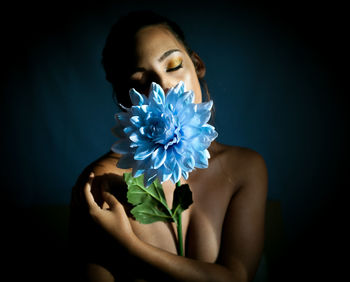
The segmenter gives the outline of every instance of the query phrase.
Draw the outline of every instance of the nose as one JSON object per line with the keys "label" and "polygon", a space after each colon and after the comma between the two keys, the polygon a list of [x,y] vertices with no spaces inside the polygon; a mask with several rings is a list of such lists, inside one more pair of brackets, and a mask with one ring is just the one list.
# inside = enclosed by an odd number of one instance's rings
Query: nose
{"label": "nose", "polygon": [[160,85],[164,91],[165,94],[173,87],[176,85],[176,82],[165,73],[159,73],[155,71],[153,71],[148,73],[147,78],[148,85],[150,86],[152,82],[154,82]]}

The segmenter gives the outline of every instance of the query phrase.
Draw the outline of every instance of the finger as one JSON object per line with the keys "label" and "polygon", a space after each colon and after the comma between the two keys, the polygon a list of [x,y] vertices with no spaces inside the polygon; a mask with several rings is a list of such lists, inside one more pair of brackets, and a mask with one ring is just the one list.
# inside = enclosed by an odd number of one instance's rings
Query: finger
{"label": "finger", "polygon": [[84,192],[87,203],[90,208],[96,207],[96,205],[97,205],[93,196],[91,192],[92,183],[94,178],[94,174],[92,171],[89,176],[89,178],[87,182],[84,187]]}
{"label": "finger", "polygon": [[104,191],[103,190],[102,195],[105,201],[109,206],[111,210],[113,210],[119,207],[120,206],[122,205],[120,203],[115,196],[110,193],[106,191]]}
{"label": "finger", "polygon": [[107,178],[103,178],[101,182],[101,194],[103,201],[102,205],[102,209],[106,210],[110,210],[110,206],[109,205],[104,199],[103,193],[106,191],[108,192],[109,191],[109,187],[108,182],[106,179]]}

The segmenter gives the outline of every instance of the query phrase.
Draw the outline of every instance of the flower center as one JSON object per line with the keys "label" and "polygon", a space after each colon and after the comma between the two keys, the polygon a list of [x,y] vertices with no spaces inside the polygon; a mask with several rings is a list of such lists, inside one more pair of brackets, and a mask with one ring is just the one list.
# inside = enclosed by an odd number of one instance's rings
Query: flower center
{"label": "flower center", "polygon": [[179,142],[181,138],[180,129],[177,125],[177,122],[173,115],[169,114],[162,113],[159,115],[154,117],[150,117],[147,122],[148,124],[145,131],[145,135],[155,143],[158,144],[163,145],[165,150],[170,146]]}

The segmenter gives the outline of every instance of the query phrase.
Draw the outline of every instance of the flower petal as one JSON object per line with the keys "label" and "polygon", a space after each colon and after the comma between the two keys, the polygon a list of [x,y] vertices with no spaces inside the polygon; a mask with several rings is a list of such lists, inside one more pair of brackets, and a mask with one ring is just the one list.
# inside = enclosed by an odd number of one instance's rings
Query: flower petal
{"label": "flower petal", "polygon": [[124,154],[120,159],[117,164],[117,167],[123,169],[128,169],[133,167],[135,160],[134,162],[133,154]]}
{"label": "flower petal", "polygon": [[202,151],[197,151],[194,155],[195,162],[195,166],[199,168],[207,168],[209,163],[208,162],[208,157],[210,156],[208,151],[206,150]]}
{"label": "flower petal", "polygon": [[164,166],[161,166],[158,170],[158,177],[161,183],[165,182],[165,181],[169,180],[172,174],[172,171],[168,169],[163,165]]}
{"label": "flower petal", "polygon": [[182,129],[183,138],[186,139],[192,139],[200,135],[201,133],[201,128],[190,126],[183,126]]}
{"label": "flower petal", "polygon": [[180,81],[179,83],[172,88],[171,87],[172,92],[173,92],[177,95],[178,95],[183,92],[185,91],[185,85],[183,81]]}
{"label": "flower petal", "polygon": [[173,175],[172,173],[171,179],[173,183],[177,183],[180,179],[182,171],[180,167],[176,161],[173,171]]}
{"label": "flower petal", "polygon": [[140,117],[141,116],[132,116],[130,119],[131,123],[137,127],[139,127],[141,125],[142,121]]}
{"label": "flower petal", "polygon": [[199,113],[201,113],[203,111],[211,111],[213,105],[213,101],[211,100],[206,102],[205,102],[197,104],[196,103],[197,109],[195,110]]}
{"label": "flower petal", "polygon": [[187,145],[186,147],[187,143],[186,145],[187,142],[185,142],[184,138],[181,138],[177,144],[173,147],[176,153],[181,155],[182,154],[185,152]]}
{"label": "flower petal", "polygon": [[170,148],[167,151],[167,157],[165,163],[164,161],[164,165],[168,170],[173,171],[176,163],[176,161],[174,149]]}
{"label": "flower petal", "polygon": [[148,169],[150,170],[146,170],[144,174],[144,183],[145,187],[147,187],[151,185],[157,176],[157,171],[152,169]]}
{"label": "flower petal", "polygon": [[215,129],[212,125],[207,124],[202,126],[202,134],[211,142],[215,139],[217,138],[218,134]]}
{"label": "flower petal", "polygon": [[153,163],[153,169],[157,169],[163,165],[166,159],[167,155],[167,153],[163,146],[159,146],[156,150],[154,150],[151,156],[151,159]]}
{"label": "flower petal", "polygon": [[144,173],[145,170],[133,170],[132,176],[135,178],[139,177],[140,176]]}
{"label": "flower petal", "polygon": [[152,82],[151,87],[151,89],[149,95],[149,100],[151,100],[155,102],[156,104],[160,104],[164,105],[165,103],[165,95],[163,89],[156,83]]}
{"label": "flower petal", "polygon": [[194,104],[190,104],[188,105],[183,105],[181,106],[182,108],[177,107],[175,111],[178,115],[178,119],[180,124],[184,125],[185,124],[190,124],[192,120],[195,115],[195,109],[196,105]]}
{"label": "flower petal", "polygon": [[141,146],[137,148],[135,153],[134,158],[136,160],[143,160],[150,156],[153,152],[155,150],[155,146],[150,145],[150,143],[146,144],[143,145],[145,146]]}
{"label": "flower petal", "polygon": [[178,98],[176,102],[176,107],[184,105],[193,103],[194,101],[195,96],[193,91],[192,90],[184,92],[179,95],[178,94]]}
{"label": "flower petal", "polygon": [[135,161],[134,159],[134,163],[132,169],[132,173],[133,177],[137,177],[144,173],[145,172],[144,165],[143,167],[144,163],[141,161]]}
{"label": "flower petal", "polygon": [[123,127],[119,124],[115,125],[111,130],[113,135],[114,135],[118,138],[120,139],[121,138],[125,138],[127,137],[123,130]]}
{"label": "flower petal", "polygon": [[186,171],[182,171],[182,174],[183,178],[187,180],[189,175],[190,174]]}
{"label": "flower petal", "polygon": [[193,156],[188,152],[187,153],[181,156],[179,163],[182,170],[187,171],[192,171],[195,165],[195,161]]}
{"label": "flower petal", "polygon": [[167,93],[166,98],[166,104],[170,105],[168,104],[176,105],[177,100],[180,94],[184,92],[184,82],[182,81],[180,81],[177,85],[170,89],[169,90]]}
{"label": "flower petal", "polygon": [[130,152],[130,141],[127,139],[123,139],[119,140],[112,145],[111,150],[116,153],[122,154],[126,154]]}
{"label": "flower petal", "polygon": [[115,116],[114,116],[117,123],[118,124],[119,124],[124,127],[129,125],[130,123],[129,117],[129,113],[125,112],[118,112],[120,113],[116,113]]}
{"label": "flower petal", "polygon": [[130,133],[131,135],[133,131],[134,133],[134,128],[131,126],[127,126],[129,127],[125,127],[123,130],[123,133],[124,131],[125,135],[130,136]]}
{"label": "flower petal", "polygon": [[191,121],[191,125],[194,126],[201,126],[207,123],[209,120],[211,116],[211,113],[209,109],[212,107],[212,101],[208,102],[199,104],[196,104],[194,109],[195,113],[193,118]]}
{"label": "flower petal", "polygon": [[137,91],[133,88],[131,89],[130,89],[129,93],[130,99],[133,105],[141,105],[143,104],[145,100],[145,96],[144,96]]}
{"label": "flower petal", "polygon": [[129,137],[130,140],[134,143],[139,146],[140,146],[144,145],[142,144],[148,141],[139,133],[141,132],[135,131],[137,132],[132,132]]}

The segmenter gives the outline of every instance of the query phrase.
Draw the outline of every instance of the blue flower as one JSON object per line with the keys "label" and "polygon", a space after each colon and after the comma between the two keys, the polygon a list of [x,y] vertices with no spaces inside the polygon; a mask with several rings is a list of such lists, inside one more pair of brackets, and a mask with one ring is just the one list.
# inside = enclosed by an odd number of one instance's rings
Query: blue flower
{"label": "blue flower", "polygon": [[135,178],[143,174],[146,188],[157,178],[162,183],[170,179],[175,185],[182,175],[186,180],[190,172],[196,168],[207,168],[210,155],[207,149],[211,143],[218,135],[214,127],[208,124],[211,115],[212,101],[194,104],[194,91],[185,91],[184,83],[180,82],[174,87],[170,89],[166,95],[161,87],[153,82],[148,97],[131,88],[129,94],[133,105],[129,108],[124,107],[125,111],[120,112],[115,115],[116,125],[113,131],[119,139],[112,147],[112,151],[123,155],[116,166],[123,169],[132,168],[132,173]]}

